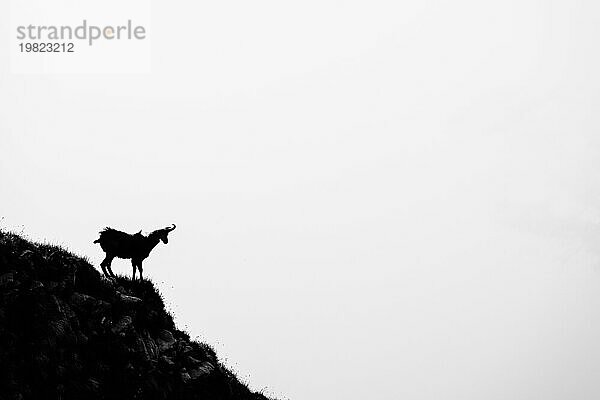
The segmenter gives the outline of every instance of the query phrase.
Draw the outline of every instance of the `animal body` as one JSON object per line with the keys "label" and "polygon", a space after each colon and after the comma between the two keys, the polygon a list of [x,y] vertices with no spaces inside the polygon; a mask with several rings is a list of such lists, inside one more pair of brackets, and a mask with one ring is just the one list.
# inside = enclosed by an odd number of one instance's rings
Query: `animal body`
{"label": "animal body", "polygon": [[111,264],[114,258],[131,259],[133,271],[132,280],[135,280],[136,268],[139,272],[141,281],[143,278],[143,269],[142,264],[143,260],[147,258],[155,246],[161,241],[166,245],[168,242],[168,234],[176,228],[175,223],[174,226],[156,230],[145,236],[141,234],[141,231],[135,234],[130,234],[113,229],[108,227],[100,232],[100,237],[93,243],[99,243],[102,249],[106,254],[105,259],[100,264],[105,275],[110,278],[116,278],[111,268]]}

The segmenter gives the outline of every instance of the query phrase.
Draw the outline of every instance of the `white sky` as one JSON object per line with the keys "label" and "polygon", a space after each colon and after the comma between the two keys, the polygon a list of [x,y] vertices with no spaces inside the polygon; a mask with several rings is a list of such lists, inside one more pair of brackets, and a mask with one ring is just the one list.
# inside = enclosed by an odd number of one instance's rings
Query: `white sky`
{"label": "white sky", "polygon": [[[600,4],[592,1],[418,1],[190,2],[152,2],[152,74],[15,75],[8,71],[9,32],[2,28],[0,75],[0,212],[3,227],[21,230],[32,238],[61,243],[97,264],[104,254],[92,242],[105,225],[132,232],[177,224],[168,244],[157,247],[145,264],[145,275],[158,283],[182,328],[208,342],[254,388],[289,399],[591,399],[600,397],[600,173],[600,56]],[[129,262],[114,262],[114,272],[131,274]],[[1,5],[0,27],[10,20]]]}

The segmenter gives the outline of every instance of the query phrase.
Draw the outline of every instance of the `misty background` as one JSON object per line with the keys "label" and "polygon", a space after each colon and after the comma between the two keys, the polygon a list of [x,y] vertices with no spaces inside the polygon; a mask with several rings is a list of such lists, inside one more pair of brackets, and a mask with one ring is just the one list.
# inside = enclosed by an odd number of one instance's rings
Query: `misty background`
{"label": "misty background", "polygon": [[[254,388],[283,399],[591,399],[600,397],[600,134],[600,56],[600,4],[592,1],[360,1],[317,1],[294,2],[152,2],[152,25],[147,34],[152,46],[151,74],[71,74],[22,75],[10,73],[6,56],[0,62],[0,205],[1,227],[65,246],[98,265],[104,253],[92,242],[105,225],[130,232],[149,231],[176,223],[168,245],[159,244],[144,264],[144,276],[157,283],[181,328],[214,346],[219,356]],[[129,260],[114,260],[113,272],[131,275]],[[0,51],[7,56],[10,32],[2,28]],[[9,24],[1,5],[0,28]]]}

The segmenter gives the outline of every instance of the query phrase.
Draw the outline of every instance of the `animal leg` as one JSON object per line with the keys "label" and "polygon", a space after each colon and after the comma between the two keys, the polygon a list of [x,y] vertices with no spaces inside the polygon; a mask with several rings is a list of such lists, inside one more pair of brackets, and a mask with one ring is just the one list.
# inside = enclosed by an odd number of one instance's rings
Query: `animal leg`
{"label": "animal leg", "polygon": [[107,256],[107,257],[105,260],[105,265],[107,270],[108,270],[110,277],[112,277],[114,279],[116,278],[112,270],[111,266],[112,260],[113,262],[114,257],[111,257]]}
{"label": "animal leg", "polygon": [[140,281],[144,280],[143,279],[143,272],[142,263],[141,260],[138,264],[138,267],[140,275]]}
{"label": "animal leg", "polygon": [[136,271],[136,269],[137,261],[133,259],[131,261],[133,272],[132,277],[132,281],[135,281]]}
{"label": "animal leg", "polygon": [[107,255],[104,260],[100,263],[102,269],[105,276],[110,278],[111,276],[107,271],[107,266],[110,270],[110,266],[113,259],[114,258]]}

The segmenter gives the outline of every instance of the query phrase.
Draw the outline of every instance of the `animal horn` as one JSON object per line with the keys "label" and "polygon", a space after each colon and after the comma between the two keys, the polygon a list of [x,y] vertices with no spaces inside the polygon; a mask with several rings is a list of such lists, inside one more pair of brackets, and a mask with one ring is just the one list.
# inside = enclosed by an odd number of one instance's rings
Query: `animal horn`
{"label": "animal horn", "polygon": [[171,231],[173,231],[176,227],[176,226],[174,223],[172,227],[167,227],[166,230],[170,232]]}

